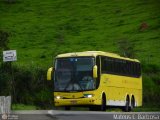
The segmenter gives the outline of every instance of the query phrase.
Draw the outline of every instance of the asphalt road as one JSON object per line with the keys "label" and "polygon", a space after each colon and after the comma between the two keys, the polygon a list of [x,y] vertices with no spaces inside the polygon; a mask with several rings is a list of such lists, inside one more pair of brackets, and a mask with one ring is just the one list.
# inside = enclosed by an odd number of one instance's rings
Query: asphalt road
{"label": "asphalt road", "polygon": [[53,110],[42,110],[38,111],[14,111],[12,114],[18,115],[18,120],[160,120],[160,112],[127,112],[129,113],[121,112],[102,112],[80,111],[71,111]]}
{"label": "asphalt road", "polygon": [[[8,119],[9,120],[56,120],[58,119],[48,113],[48,110],[20,110],[18,111],[12,111]],[[0,119],[1,120],[1,117]]]}
{"label": "asphalt road", "polygon": [[22,115],[18,115],[18,120],[58,120],[58,119],[52,116],[45,114],[37,114],[39,115],[33,114],[27,114],[29,115],[22,114],[24,115],[20,114]]}

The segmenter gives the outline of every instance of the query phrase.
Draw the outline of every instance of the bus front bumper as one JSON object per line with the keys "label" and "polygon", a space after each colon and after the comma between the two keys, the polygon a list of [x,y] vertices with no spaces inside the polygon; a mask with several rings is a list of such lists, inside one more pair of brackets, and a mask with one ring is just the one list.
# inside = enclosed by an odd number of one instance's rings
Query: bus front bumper
{"label": "bus front bumper", "polygon": [[81,98],[79,99],[55,99],[54,101],[54,105],[57,106],[72,106],[87,105],[99,105],[98,102],[99,101],[93,98]]}

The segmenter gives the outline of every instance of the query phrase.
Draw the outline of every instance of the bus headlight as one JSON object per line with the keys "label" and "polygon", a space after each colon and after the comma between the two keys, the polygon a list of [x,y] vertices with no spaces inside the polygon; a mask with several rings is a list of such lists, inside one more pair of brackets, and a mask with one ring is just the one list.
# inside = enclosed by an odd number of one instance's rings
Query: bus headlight
{"label": "bus headlight", "polygon": [[84,97],[87,98],[91,98],[95,95],[91,94],[84,94]]}
{"label": "bus headlight", "polygon": [[60,96],[55,96],[55,99],[62,99],[64,97]]}

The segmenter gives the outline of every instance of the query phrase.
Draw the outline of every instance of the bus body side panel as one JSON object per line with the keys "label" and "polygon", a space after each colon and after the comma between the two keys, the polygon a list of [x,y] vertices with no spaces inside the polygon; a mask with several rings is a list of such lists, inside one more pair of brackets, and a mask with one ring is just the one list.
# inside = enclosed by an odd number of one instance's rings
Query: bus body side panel
{"label": "bus body side panel", "polygon": [[107,97],[107,105],[114,106],[125,106],[126,96],[129,95],[131,100],[132,95],[134,96],[136,104],[134,105],[139,106],[143,105],[142,104],[142,83],[141,78],[137,78],[122,76],[107,74],[102,74],[101,77],[100,89],[104,90]]}

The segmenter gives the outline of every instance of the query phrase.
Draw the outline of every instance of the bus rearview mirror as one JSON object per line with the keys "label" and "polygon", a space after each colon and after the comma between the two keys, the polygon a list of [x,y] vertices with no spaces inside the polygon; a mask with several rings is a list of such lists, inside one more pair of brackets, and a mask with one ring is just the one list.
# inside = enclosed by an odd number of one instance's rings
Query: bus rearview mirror
{"label": "bus rearview mirror", "polygon": [[96,64],[93,68],[93,78],[97,78],[97,66]]}
{"label": "bus rearview mirror", "polygon": [[53,67],[52,67],[48,69],[47,74],[47,80],[52,80]]}

